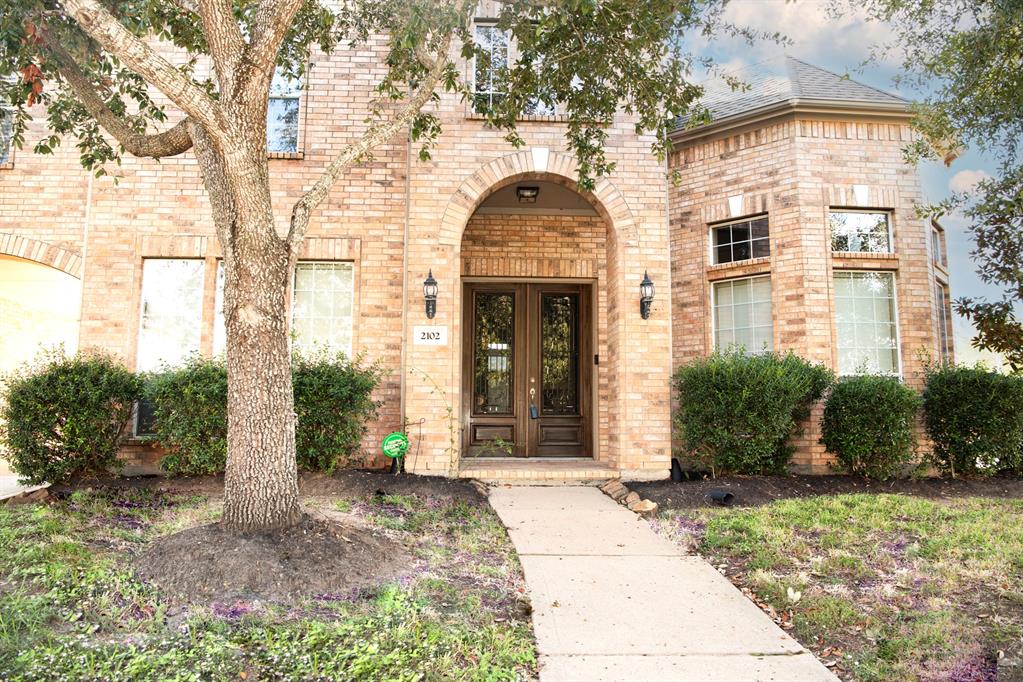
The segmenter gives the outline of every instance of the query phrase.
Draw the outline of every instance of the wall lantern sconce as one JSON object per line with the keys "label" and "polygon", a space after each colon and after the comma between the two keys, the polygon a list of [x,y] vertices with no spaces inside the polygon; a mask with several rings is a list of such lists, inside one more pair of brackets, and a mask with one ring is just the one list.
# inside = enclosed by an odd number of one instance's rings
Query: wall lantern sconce
{"label": "wall lantern sconce", "polygon": [[535,186],[516,186],[516,193],[519,203],[536,203],[539,192],[539,187]]}
{"label": "wall lantern sconce", "polygon": [[654,285],[645,270],[643,279],[640,285],[640,311],[643,319],[648,319],[650,315],[652,303],[654,299],[655,290]]}
{"label": "wall lantern sconce", "polygon": [[430,269],[428,276],[423,283],[423,288],[426,314],[428,319],[434,319],[436,312],[436,306],[438,290],[438,284],[432,274],[432,269]]}

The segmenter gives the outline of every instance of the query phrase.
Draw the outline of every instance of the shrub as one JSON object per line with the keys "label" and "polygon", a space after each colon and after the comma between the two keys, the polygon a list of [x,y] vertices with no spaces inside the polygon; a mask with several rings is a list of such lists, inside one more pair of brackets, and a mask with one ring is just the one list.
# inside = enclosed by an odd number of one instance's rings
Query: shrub
{"label": "shrub", "polygon": [[933,459],[937,467],[953,476],[960,474],[992,474],[1000,472],[1020,473],[1023,468],[1023,378],[1004,375],[979,366],[974,367],[942,365],[928,368],[923,398],[926,427],[933,445]]}
{"label": "shrub", "polygon": [[[296,447],[298,466],[303,469],[333,472],[337,467],[356,463],[367,421],[375,416],[377,407],[371,396],[379,380],[378,368],[347,360],[343,355],[321,354],[306,358],[296,357],[293,364],[293,381],[296,416]],[[145,395],[153,403],[157,441],[169,452],[160,464],[166,471],[176,474],[206,474],[223,472],[226,464],[227,440],[227,386],[226,371],[222,361],[196,358],[183,367],[150,376]]]}
{"label": "shrub", "polygon": [[798,422],[808,416],[811,405],[820,398],[833,379],[831,371],[821,365],[812,364],[794,355],[769,353],[750,355],[737,350],[717,353],[695,360],[679,368],[674,378],[679,404],[674,419],[676,434],[684,450],[683,457],[709,466],[716,476],[719,470],[749,474],[783,472],[794,451],[787,443]]}
{"label": "shrub", "polygon": [[63,482],[75,475],[100,473],[118,466],[116,456],[119,440],[128,422],[141,389],[140,379],[110,356],[94,353],[67,357],[58,352],[45,355],[38,361],[12,373],[5,379],[6,399],[0,409],[0,438],[9,452],[12,467],[21,479],[31,484]]}
{"label": "shrub", "polygon": [[174,474],[198,475],[222,472],[226,466],[227,402],[227,374],[223,361],[196,357],[181,367],[148,375],[144,392],[153,409],[156,440],[168,452],[160,463],[164,470]]}
{"label": "shrub", "polygon": [[310,357],[296,357],[293,367],[293,379],[295,395],[295,410],[298,420],[296,432],[296,447],[299,466],[304,469],[325,471],[331,474],[339,465],[348,466],[358,463],[361,443],[366,431],[366,423],[376,416],[377,405],[372,398],[372,393],[379,382],[380,374],[376,366],[365,366],[358,360],[350,361],[342,355],[322,354]]}
{"label": "shrub", "polygon": [[897,378],[889,376],[868,375],[844,378],[834,385],[826,401],[821,423],[822,431],[821,441],[837,458],[841,466],[851,473],[879,479],[891,478],[913,457],[915,442],[915,416],[921,403],[920,397]]}

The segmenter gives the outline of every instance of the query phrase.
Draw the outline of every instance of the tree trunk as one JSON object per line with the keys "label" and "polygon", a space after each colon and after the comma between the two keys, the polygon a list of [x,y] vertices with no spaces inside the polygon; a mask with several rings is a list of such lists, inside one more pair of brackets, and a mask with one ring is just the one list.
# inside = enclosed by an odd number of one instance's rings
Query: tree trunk
{"label": "tree trunk", "polygon": [[262,532],[294,526],[300,519],[295,445],[295,418],[291,366],[287,296],[292,270],[287,243],[277,234],[271,205],[264,146],[256,142],[230,156],[216,146],[197,125],[191,129],[196,154],[211,203],[225,266],[224,309],[227,345],[228,403],[228,445],[222,525],[234,532]]}
{"label": "tree trunk", "polygon": [[295,422],[286,296],[290,270],[287,252],[283,245],[271,244],[255,249],[236,244],[225,282],[227,335],[228,407],[228,453],[225,480],[225,497],[222,523],[234,532],[264,531],[292,526],[300,520],[295,443]]}

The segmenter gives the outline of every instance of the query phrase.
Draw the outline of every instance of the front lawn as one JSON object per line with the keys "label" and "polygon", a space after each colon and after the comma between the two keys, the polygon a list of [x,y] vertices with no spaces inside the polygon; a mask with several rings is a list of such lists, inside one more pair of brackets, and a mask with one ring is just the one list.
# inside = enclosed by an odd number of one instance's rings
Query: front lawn
{"label": "front lawn", "polygon": [[1023,500],[1000,498],[925,499],[896,494],[845,494],[775,501],[756,508],[711,508],[669,509],[653,522],[660,531],[690,550],[705,556],[787,630],[845,680],[952,680],[960,682],[1019,678],[1023,644]]}
{"label": "front lawn", "polygon": [[136,558],[157,538],[215,520],[219,501],[208,496],[143,489],[77,491],[51,503],[0,508],[0,680],[238,680],[416,680],[425,679],[516,680],[535,674],[535,652],[521,570],[503,527],[486,502],[403,491],[400,495],[366,493],[304,499],[307,505],[398,541],[412,557],[396,578],[370,588],[287,601],[272,601],[244,595],[195,603],[173,598],[137,577]]}

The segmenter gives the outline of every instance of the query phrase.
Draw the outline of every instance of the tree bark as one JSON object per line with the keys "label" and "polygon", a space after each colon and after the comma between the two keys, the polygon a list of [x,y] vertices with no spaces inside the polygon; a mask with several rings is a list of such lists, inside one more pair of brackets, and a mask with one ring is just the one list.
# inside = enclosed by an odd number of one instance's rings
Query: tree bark
{"label": "tree bark", "polygon": [[223,251],[225,271],[224,308],[227,338],[228,407],[228,445],[222,525],[233,532],[262,532],[294,526],[301,518],[298,490],[287,293],[293,268],[287,243],[277,235],[270,202],[264,147],[254,141],[234,147],[249,147],[251,153],[225,157],[211,138],[198,126],[192,126],[196,154],[212,205],[214,222]]}

